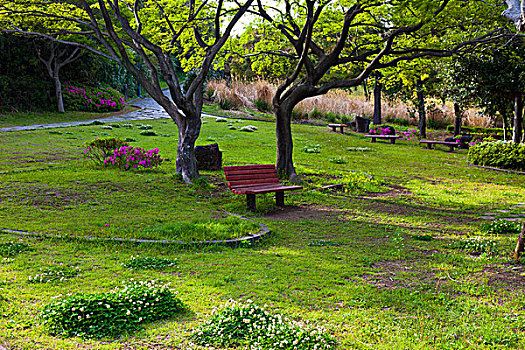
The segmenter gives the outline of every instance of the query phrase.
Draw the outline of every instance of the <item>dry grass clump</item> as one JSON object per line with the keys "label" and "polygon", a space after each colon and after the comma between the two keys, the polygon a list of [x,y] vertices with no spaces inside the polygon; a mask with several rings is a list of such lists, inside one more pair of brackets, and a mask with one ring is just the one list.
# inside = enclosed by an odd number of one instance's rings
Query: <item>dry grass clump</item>
{"label": "dry grass clump", "polygon": [[[300,118],[317,119],[321,118],[328,119],[338,118],[348,120],[353,120],[355,116],[372,117],[374,109],[374,100],[366,101],[363,96],[356,95],[348,90],[333,90],[324,95],[318,96],[306,99],[299,103],[294,110],[296,116]],[[207,82],[207,95],[212,96],[222,109],[256,108],[261,110],[261,104],[267,105],[265,111],[271,110],[272,99],[276,89],[275,85],[265,80],[261,79],[250,82],[246,82],[236,79],[229,82],[224,80]],[[405,125],[416,125],[418,120],[417,112],[411,112],[411,108],[401,101],[392,101],[383,100],[382,105],[383,121]],[[427,110],[427,117],[429,128],[443,128],[454,122],[454,113],[452,104],[436,104]],[[493,123],[489,117],[477,114],[474,110],[469,110],[464,113],[463,126],[473,126],[488,127]]]}
{"label": "dry grass clump", "polygon": [[464,112],[463,117],[463,125],[465,126],[478,127],[482,127],[486,128],[491,127],[493,123],[492,122],[491,118],[488,117],[484,115],[478,113],[474,110],[468,110]]}
{"label": "dry grass clump", "polygon": [[233,79],[230,83],[224,80],[218,81],[216,80],[208,82],[206,90],[209,92],[213,92],[212,97],[223,109],[237,109],[242,107],[253,108],[255,101],[260,100],[270,104],[275,91],[275,86],[265,80],[259,80],[247,83],[236,79]]}

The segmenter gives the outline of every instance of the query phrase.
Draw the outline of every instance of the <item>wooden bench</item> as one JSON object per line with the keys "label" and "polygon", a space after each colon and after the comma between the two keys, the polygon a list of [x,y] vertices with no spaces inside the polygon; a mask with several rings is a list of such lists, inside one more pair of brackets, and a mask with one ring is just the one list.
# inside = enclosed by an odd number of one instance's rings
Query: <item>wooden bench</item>
{"label": "wooden bench", "polygon": [[454,147],[460,147],[460,144],[456,142],[440,141],[421,140],[420,143],[421,144],[425,144],[427,145],[427,149],[432,149],[432,145],[438,145],[436,144],[448,146],[449,147],[449,151],[447,152],[452,152],[454,151]]}
{"label": "wooden bench", "polygon": [[246,194],[247,206],[249,210],[255,210],[256,206],[255,194],[261,194],[275,192],[276,198],[276,206],[284,207],[284,191],[297,190],[302,189],[302,186],[283,186],[280,182],[278,178],[275,166],[272,163],[267,165],[255,165],[233,166],[227,166],[223,167],[228,187],[234,194]]}
{"label": "wooden bench", "polygon": [[335,133],[337,128],[341,129],[340,130],[341,135],[342,134],[344,133],[343,130],[344,127],[350,127],[346,124],[328,124],[328,127],[332,128],[332,129]]}
{"label": "wooden bench", "polygon": [[368,134],[363,136],[371,138],[371,142],[374,143],[376,142],[376,139],[383,139],[390,140],[391,145],[392,144],[395,144],[396,139],[400,138],[402,136],[396,135],[374,135]]}

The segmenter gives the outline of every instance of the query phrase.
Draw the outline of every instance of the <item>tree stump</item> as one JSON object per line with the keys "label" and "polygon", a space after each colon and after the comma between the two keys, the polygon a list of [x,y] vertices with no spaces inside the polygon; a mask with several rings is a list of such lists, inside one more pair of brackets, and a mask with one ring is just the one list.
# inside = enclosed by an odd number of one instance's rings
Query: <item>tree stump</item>
{"label": "tree stump", "polygon": [[357,116],[356,119],[356,124],[357,132],[362,133],[368,133],[369,131],[369,127],[371,120],[368,118]]}
{"label": "tree stump", "polygon": [[197,166],[198,170],[218,170],[222,169],[222,152],[220,151],[217,143],[203,146],[195,146],[195,155],[197,162]]}

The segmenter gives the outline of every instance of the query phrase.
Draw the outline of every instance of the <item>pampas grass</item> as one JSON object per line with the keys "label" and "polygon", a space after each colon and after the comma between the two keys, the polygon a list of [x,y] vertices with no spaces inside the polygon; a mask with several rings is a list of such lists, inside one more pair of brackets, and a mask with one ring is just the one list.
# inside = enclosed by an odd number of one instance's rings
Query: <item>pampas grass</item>
{"label": "pampas grass", "polygon": [[[308,98],[300,102],[294,109],[294,115],[309,119],[327,118],[335,116],[349,120],[354,120],[355,116],[372,117],[374,109],[374,102],[365,100],[363,96],[358,96],[347,90],[331,90],[325,95]],[[256,101],[261,101],[270,106],[277,86],[265,80],[261,79],[250,82],[245,82],[235,78],[231,82],[211,80],[207,85],[207,93],[224,109],[255,108]],[[417,125],[417,113],[411,112],[411,108],[401,101],[392,101],[382,100],[382,114],[384,122],[395,122],[407,125]],[[434,104],[432,108],[427,108],[427,117],[431,124],[441,126],[449,125],[454,123],[454,113],[452,104]],[[492,123],[491,119],[478,114],[472,110],[464,112],[463,125],[468,126],[474,126],[489,127]]]}

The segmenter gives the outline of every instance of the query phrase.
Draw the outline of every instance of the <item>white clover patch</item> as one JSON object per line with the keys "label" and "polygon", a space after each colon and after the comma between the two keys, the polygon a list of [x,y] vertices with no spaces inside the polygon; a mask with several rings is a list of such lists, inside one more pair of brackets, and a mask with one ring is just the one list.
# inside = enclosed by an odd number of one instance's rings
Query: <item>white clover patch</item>
{"label": "white clover patch", "polygon": [[123,287],[114,289],[107,293],[85,294],[80,293],[58,298],[53,302],[45,307],[39,315],[39,319],[47,330],[52,334],[66,337],[77,336],[88,338],[96,338],[116,336],[126,332],[136,331],[142,323],[170,318],[177,313],[187,310],[182,302],[170,288],[168,284],[157,281],[132,281],[124,283]]}
{"label": "white clover patch", "polygon": [[209,347],[228,347],[234,344],[248,345],[253,350],[257,349],[322,350],[335,348],[337,342],[321,327],[315,327],[302,323],[292,321],[280,314],[273,314],[249,300],[245,302],[228,301],[220,311],[215,309],[210,320],[197,329],[192,335],[192,340],[199,345]]}

